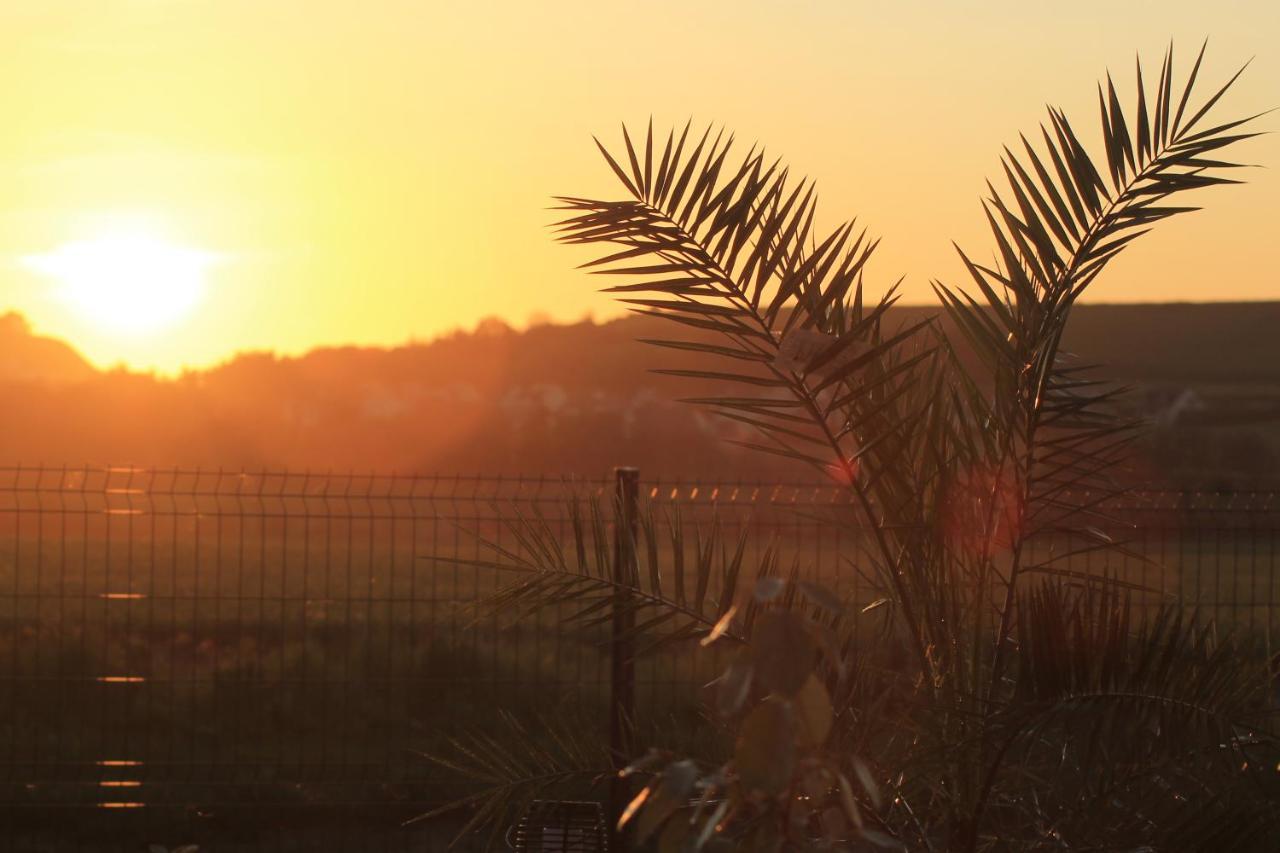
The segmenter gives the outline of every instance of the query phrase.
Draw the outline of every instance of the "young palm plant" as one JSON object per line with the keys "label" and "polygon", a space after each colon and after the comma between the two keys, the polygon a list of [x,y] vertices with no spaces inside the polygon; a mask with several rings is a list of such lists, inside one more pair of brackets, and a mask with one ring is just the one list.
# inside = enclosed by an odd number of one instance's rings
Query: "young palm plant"
{"label": "young palm plant", "polygon": [[[959,251],[969,278],[964,285],[933,282],[945,316],[893,329],[888,322],[896,288],[872,303],[864,294],[863,271],[877,244],[851,222],[819,235],[814,187],[756,149],[730,162],[735,140],[721,132],[624,135],[619,155],[596,143],[626,193],[617,201],[564,197],[560,240],[607,248],[587,267],[624,282],[607,288],[635,311],[670,321],[688,334],[649,343],[690,353],[690,367],[666,372],[746,389],[691,401],[753,428],[760,438],[747,445],[834,478],[850,495],[848,523],[870,542],[869,566],[879,588],[878,612],[863,618],[826,590],[780,572],[776,551],[748,571],[741,548],[705,532],[686,567],[687,536],[678,518],[647,517],[631,563],[617,570],[606,554],[607,531],[598,508],[563,538],[537,518],[512,522],[521,551],[498,551],[491,564],[522,572],[487,605],[514,612],[568,607],[565,628],[589,630],[625,607],[643,649],[698,639],[740,646],[718,684],[717,714],[737,740],[729,759],[654,752],[626,771],[646,781],[623,817],[634,842],[657,838],[662,849],[850,849],[868,845],[928,850],[1270,850],[1280,837],[1280,756],[1267,702],[1266,669],[1245,648],[1178,600],[1137,607],[1141,590],[1110,572],[1073,569],[1082,553],[1134,560],[1116,534],[1110,509],[1125,487],[1115,478],[1138,425],[1115,415],[1117,391],[1061,347],[1073,305],[1119,252],[1161,220],[1195,209],[1176,199],[1197,188],[1232,183],[1221,150],[1257,134],[1243,129],[1253,118],[1210,120],[1238,73],[1204,100],[1196,97],[1203,47],[1184,83],[1176,87],[1172,49],[1164,56],[1153,88],[1138,65],[1136,106],[1126,113],[1110,77],[1099,88],[1103,157],[1091,156],[1063,112],[1052,108],[1035,136],[1003,151],[1004,190],[989,184],[983,209],[995,245],[992,262]],[[545,751],[538,775],[513,775],[472,799],[487,819],[503,815],[546,789],[526,782],[609,770],[559,763]],[[491,780],[503,768],[460,740],[465,757],[452,765]],[[962,368],[964,349],[983,365],[979,376]]]}

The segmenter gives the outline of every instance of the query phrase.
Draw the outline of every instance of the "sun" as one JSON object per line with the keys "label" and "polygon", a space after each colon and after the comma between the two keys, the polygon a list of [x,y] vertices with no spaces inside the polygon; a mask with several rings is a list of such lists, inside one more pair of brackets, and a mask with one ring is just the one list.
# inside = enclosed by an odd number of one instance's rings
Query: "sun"
{"label": "sun", "polygon": [[103,232],[91,238],[65,244],[50,252],[26,257],[22,261],[30,269],[57,282],[56,296],[86,321],[106,331],[129,334],[155,332],[172,326],[195,310],[205,293],[207,272],[216,259],[214,254],[171,242],[152,230],[131,229]]}

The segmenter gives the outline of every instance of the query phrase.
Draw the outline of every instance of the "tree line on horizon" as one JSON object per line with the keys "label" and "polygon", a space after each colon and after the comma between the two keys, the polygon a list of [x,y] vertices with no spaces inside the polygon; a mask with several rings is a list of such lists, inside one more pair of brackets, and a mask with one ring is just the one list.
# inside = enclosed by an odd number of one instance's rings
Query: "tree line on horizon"
{"label": "tree line on horizon", "polygon": [[[720,438],[749,436],[675,398],[717,392],[713,382],[685,384],[652,372],[679,364],[675,356],[646,359],[646,348],[631,342],[655,335],[655,320],[633,317],[601,323],[540,324],[519,332],[494,318],[469,331],[393,348],[325,347],[294,358],[246,352],[218,366],[169,379],[117,369],[99,372],[64,342],[34,335],[20,314],[0,316],[0,380],[11,414],[0,448],[2,464],[107,464],[459,473],[596,473],[629,463],[657,475],[740,476],[745,453]],[[1280,303],[1085,307],[1081,309],[1072,340],[1086,358],[1109,362],[1124,381],[1137,386],[1136,403],[1155,424],[1136,474],[1173,487],[1230,488],[1280,481],[1280,374],[1280,358],[1266,358]],[[795,477],[787,465],[757,458],[750,462],[756,479]],[[928,308],[896,308],[891,323],[912,321]]]}

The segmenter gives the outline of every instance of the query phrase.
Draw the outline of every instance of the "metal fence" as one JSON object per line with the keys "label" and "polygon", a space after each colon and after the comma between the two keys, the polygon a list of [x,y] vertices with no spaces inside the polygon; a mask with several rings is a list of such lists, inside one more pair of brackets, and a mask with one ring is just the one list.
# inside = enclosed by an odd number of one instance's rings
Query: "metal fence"
{"label": "metal fence", "polygon": [[[613,479],[456,477],[35,467],[0,469],[0,828],[0,849],[167,849],[198,843],[202,850],[422,850],[440,843],[432,826],[399,826],[450,792],[421,752],[433,752],[462,727],[494,724],[503,708],[573,714],[608,739],[611,671],[608,649],[560,639],[551,620],[524,620],[514,629],[473,615],[463,606],[501,582],[493,571],[452,561],[484,555],[476,534],[515,548],[501,522],[515,513],[536,513],[562,527],[570,494],[612,494]],[[1225,494],[1139,493],[1118,513],[1133,524],[1128,545],[1149,558],[1118,569],[1151,587],[1181,594],[1270,644],[1280,623],[1280,499],[1273,493]],[[856,533],[821,520],[845,499],[838,488],[809,484],[697,483],[644,478],[640,497],[747,533],[748,560],[773,543],[854,598],[862,593],[845,567],[863,545]],[[641,664],[634,674],[636,701],[646,714],[681,714],[692,704],[706,667],[687,654]]]}

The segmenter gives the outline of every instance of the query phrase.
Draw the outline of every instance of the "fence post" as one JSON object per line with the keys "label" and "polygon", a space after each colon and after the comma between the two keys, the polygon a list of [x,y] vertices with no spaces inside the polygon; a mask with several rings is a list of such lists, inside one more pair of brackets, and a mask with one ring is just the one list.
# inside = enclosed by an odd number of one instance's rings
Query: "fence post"
{"label": "fence post", "polygon": [[[610,719],[610,750],[615,771],[626,767],[634,757],[632,735],[635,706],[635,686],[634,647],[631,636],[635,622],[625,585],[636,583],[636,546],[638,525],[639,470],[631,467],[617,467],[615,471],[615,517],[613,563],[613,577],[624,584],[616,590],[613,607],[610,654],[611,670]],[[610,785],[608,818],[611,850],[618,851],[622,849],[617,828],[618,820],[629,799],[629,783],[615,772]]]}

